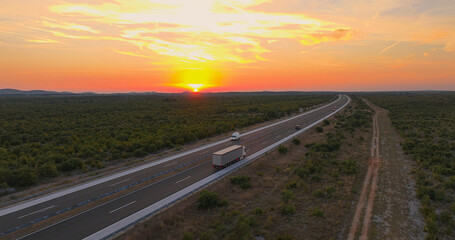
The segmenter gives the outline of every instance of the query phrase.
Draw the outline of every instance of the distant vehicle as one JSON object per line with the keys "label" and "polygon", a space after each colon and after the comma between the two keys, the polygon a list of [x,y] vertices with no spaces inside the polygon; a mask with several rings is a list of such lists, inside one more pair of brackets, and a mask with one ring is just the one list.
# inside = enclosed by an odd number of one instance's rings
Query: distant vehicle
{"label": "distant vehicle", "polygon": [[295,128],[296,130],[300,130],[301,129],[300,125],[296,125]]}
{"label": "distant vehicle", "polygon": [[337,109],[333,108],[332,111],[335,111]]}
{"label": "distant vehicle", "polygon": [[229,147],[213,153],[212,164],[213,168],[218,169],[222,169],[231,165],[236,162],[240,161],[246,157],[246,151],[245,146],[239,145],[234,145]]}
{"label": "distant vehicle", "polygon": [[235,141],[240,139],[240,133],[238,132],[234,132],[231,137],[231,141]]}

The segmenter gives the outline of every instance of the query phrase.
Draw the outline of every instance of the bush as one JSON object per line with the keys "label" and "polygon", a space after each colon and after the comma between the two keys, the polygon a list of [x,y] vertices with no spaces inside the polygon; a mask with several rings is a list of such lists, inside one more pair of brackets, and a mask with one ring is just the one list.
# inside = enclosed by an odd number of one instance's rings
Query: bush
{"label": "bush", "polygon": [[344,160],[343,162],[342,160],[340,167],[339,165],[339,170],[344,173],[348,175],[351,175],[356,173],[357,171],[357,161],[355,160]]}
{"label": "bush", "polygon": [[284,215],[290,215],[294,214],[295,210],[295,207],[289,204],[285,204],[287,205],[283,205],[281,209],[281,213]]}
{"label": "bush", "polygon": [[281,145],[279,145],[278,150],[279,153],[282,154],[286,154],[288,150],[285,146]]}
{"label": "bush", "polygon": [[324,120],[323,122],[323,126],[325,126],[330,125],[330,121],[328,120]]}
{"label": "bush", "polygon": [[317,128],[316,126],[316,130],[318,133],[322,133],[323,132],[323,128],[318,126]]}
{"label": "bush", "polygon": [[323,217],[324,215],[324,211],[318,208],[317,208],[313,210],[312,215],[312,216],[319,217]]}
{"label": "bush", "polygon": [[186,232],[185,231],[183,238],[183,240],[191,240],[195,239],[192,233]]}
{"label": "bush", "polygon": [[249,176],[245,176],[241,175],[239,176],[231,177],[230,180],[231,184],[240,186],[243,189],[247,189],[251,187],[251,178]]}
{"label": "bush", "polygon": [[198,199],[197,200],[199,209],[205,209],[214,208],[214,207],[226,205],[226,202],[220,200],[220,199],[217,194],[217,193],[210,191],[206,190],[202,190],[199,195]]}
{"label": "bush", "polygon": [[12,171],[7,183],[10,186],[25,187],[33,185],[37,182],[38,178],[37,178],[34,170],[27,167],[22,167],[22,168],[15,170]]}
{"label": "bush", "polygon": [[43,165],[39,167],[38,167],[37,171],[39,178],[50,178],[57,177],[59,174],[59,172],[56,165],[52,163],[47,163]]}
{"label": "bush", "polygon": [[281,193],[283,202],[287,203],[290,201],[288,200],[294,199],[294,195],[291,191],[285,190],[284,189]]}
{"label": "bush", "polygon": [[295,138],[294,137],[292,141],[295,145],[299,145],[301,142],[299,139]]}
{"label": "bush", "polygon": [[325,193],[324,192],[320,190],[317,190],[313,192],[313,195],[320,198],[324,197]]}
{"label": "bush", "polygon": [[254,213],[257,215],[262,215],[263,214],[263,210],[260,208],[258,207],[254,209]]}

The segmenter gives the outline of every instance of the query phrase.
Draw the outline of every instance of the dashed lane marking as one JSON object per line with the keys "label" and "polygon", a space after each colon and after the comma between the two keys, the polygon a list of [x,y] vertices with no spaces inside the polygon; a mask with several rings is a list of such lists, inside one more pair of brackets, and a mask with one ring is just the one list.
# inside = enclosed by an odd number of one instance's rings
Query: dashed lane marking
{"label": "dashed lane marking", "polygon": [[131,202],[125,205],[113,210],[109,212],[110,214],[117,211],[130,205],[135,203],[137,201],[132,201],[134,202]]}

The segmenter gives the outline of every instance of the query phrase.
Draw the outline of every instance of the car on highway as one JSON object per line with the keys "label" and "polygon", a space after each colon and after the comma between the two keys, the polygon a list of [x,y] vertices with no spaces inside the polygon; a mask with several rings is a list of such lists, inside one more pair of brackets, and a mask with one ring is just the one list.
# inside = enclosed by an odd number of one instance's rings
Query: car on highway
{"label": "car on highway", "polygon": [[296,130],[300,130],[301,129],[300,125],[296,125],[295,128]]}
{"label": "car on highway", "polygon": [[231,141],[235,141],[240,139],[240,133],[238,132],[234,132],[231,137]]}

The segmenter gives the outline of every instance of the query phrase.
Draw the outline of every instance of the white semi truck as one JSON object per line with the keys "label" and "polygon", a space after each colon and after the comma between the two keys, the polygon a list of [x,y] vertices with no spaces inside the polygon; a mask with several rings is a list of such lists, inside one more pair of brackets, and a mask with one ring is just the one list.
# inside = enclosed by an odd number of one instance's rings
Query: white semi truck
{"label": "white semi truck", "polygon": [[234,145],[229,147],[213,153],[212,166],[216,169],[222,169],[233,164],[234,163],[241,160],[245,158],[246,154],[245,146],[238,145]]}

